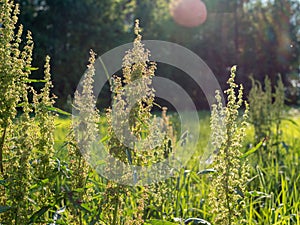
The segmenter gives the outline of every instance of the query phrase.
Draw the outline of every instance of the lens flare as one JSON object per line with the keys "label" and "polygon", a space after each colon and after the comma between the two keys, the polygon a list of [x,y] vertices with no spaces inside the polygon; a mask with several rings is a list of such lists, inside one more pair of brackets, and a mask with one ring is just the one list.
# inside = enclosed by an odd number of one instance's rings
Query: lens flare
{"label": "lens flare", "polygon": [[176,0],[171,3],[170,8],[170,12],[175,22],[180,25],[186,27],[196,27],[202,24],[206,21],[207,16],[207,12],[205,4],[200,0]]}

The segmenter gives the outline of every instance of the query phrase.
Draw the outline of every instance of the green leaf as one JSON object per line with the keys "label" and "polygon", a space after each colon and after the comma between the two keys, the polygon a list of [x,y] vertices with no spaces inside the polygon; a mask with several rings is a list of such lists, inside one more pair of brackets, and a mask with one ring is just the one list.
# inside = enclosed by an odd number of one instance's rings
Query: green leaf
{"label": "green leaf", "polygon": [[288,118],[283,118],[281,119],[291,123],[297,127],[299,127],[299,125],[295,120]]}
{"label": "green leaf", "polygon": [[210,225],[212,224],[207,221],[199,218],[189,218],[185,220],[184,223],[184,224],[188,224],[192,222],[192,224],[201,224]]}
{"label": "green leaf", "polygon": [[23,101],[22,103],[17,104],[17,107],[23,107],[25,105]]}
{"label": "green leaf", "polygon": [[31,185],[29,189],[31,190],[43,185],[48,183],[49,182],[49,178],[46,178],[46,179],[38,181],[38,182],[32,185]]}
{"label": "green leaf", "polygon": [[74,192],[81,193],[85,191],[85,187],[81,188],[77,188],[72,191]]}
{"label": "green leaf", "polygon": [[38,67],[33,67],[27,66],[26,65],[25,70],[30,71],[35,71],[39,69]]}
{"label": "green leaf", "polygon": [[44,80],[39,79],[41,80],[37,79],[25,79],[24,82],[27,83],[44,83],[48,81]]}
{"label": "green leaf", "polygon": [[30,222],[28,223],[32,223],[34,222],[46,212],[51,208],[51,205],[47,205],[49,206],[44,206],[39,210],[33,214],[30,218]]}
{"label": "green leaf", "polygon": [[48,110],[51,111],[58,113],[62,115],[71,116],[71,114],[65,111],[55,107],[47,107]]}
{"label": "green leaf", "polygon": [[87,212],[91,213],[92,211],[92,209],[90,209],[87,203],[84,203],[80,204],[81,208],[85,210]]}
{"label": "green leaf", "polygon": [[0,204],[0,213],[3,213],[7,211],[12,207],[8,206],[1,206]]}
{"label": "green leaf", "polygon": [[205,170],[200,171],[196,174],[201,175],[211,173],[213,173],[217,171],[214,169],[207,169]]}
{"label": "green leaf", "polygon": [[29,191],[30,190],[37,188],[39,185],[37,183],[32,185],[29,187]]}
{"label": "green leaf", "polygon": [[263,140],[259,142],[256,146],[252,148],[241,156],[241,158],[245,158],[249,156],[249,155],[254,153],[255,152],[261,147],[265,140]]}
{"label": "green leaf", "polygon": [[[107,135],[103,137],[100,141],[100,143],[102,143],[108,140],[109,140],[109,135]],[[100,124],[101,124],[101,123],[100,122]]]}
{"label": "green leaf", "polygon": [[149,224],[147,225],[178,225],[178,223],[174,223],[166,221],[153,219],[152,220],[148,220],[145,224],[145,225]]}
{"label": "green leaf", "polygon": [[263,192],[257,191],[248,191],[250,192],[246,192],[246,196],[249,197],[259,197],[270,198],[271,196],[272,195]]}
{"label": "green leaf", "polygon": [[42,180],[41,181],[42,184],[47,184],[49,182],[49,178],[47,178]]}

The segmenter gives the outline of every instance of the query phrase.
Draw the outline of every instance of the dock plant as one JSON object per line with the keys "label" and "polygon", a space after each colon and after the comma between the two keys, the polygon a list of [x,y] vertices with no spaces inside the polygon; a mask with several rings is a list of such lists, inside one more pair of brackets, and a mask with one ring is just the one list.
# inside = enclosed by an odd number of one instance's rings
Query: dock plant
{"label": "dock plant", "polygon": [[280,147],[280,142],[282,134],[282,122],[285,118],[284,117],[285,89],[282,81],[281,76],[278,76],[277,83],[272,91],[272,86],[270,78],[266,76],[263,84],[257,81],[252,78],[252,87],[249,94],[249,99],[250,111],[249,116],[251,124],[253,124],[254,128],[254,143],[256,144],[263,140],[263,147],[257,153],[258,159],[263,161],[265,167],[268,160],[266,159],[273,161],[281,158]]}
{"label": "dock plant", "polygon": [[[248,110],[248,103],[243,100],[243,86],[238,86],[235,82],[236,65],[231,68],[231,74],[228,82],[229,88],[224,92],[227,96],[227,102],[225,107],[222,103],[220,92],[216,91],[216,104],[212,106],[211,124],[212,134],[212,142],[217,151],[214,159],[213,166],[216,171],[212,178],[212,186],[213,188],[209,195],[209,203],[211,206],[213,217],[213,224],[218,225],[226,225],[241,224],[243,223],[245,202],[244,199],[245,188],[248,177],[248,173],[249,169],[247,163],[241,160],[242,153],[241,150],[247,124]],[[239,117],[239,111],[243,105],[245,109],[241,121]],[[238,94],[236,97],[236,90]]]}

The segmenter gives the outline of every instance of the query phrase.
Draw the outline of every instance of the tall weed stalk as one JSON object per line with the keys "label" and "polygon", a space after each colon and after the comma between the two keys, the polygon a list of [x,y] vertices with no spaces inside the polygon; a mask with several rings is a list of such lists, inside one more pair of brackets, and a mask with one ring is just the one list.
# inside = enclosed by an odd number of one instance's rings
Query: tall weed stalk
{"label": "tall weed stalk", "polygon": [[[247,124],[248,110],[248,103],[243,101],[243,86],[240,86],[238,90],[238,94],[236,97],[236,90],[238,86],[234,81],[235,77],[236,68],[235,66],[231,68],[231,74],[228,83],[229,87],[225,92],[227,95],[227,102],[226,107],[222,105],[220,93],[217,90],[216,95],[217,104],[213,105],[211,118],[212,142],[218,153],[216,155],[214,161],[213,166],[216,171],[213,176],[212,185],[213,189],[209,195],[209,203],[211,204],[213,217],[213,224],[228,225],[243,223],[243,219],[245,215],[244,210],[245,205],[244,196],[246,183],[249,175],[247,162],[241,160],[242,153],[241,150]],[[242,121],[239,121],[239,109],[243,104],[245,107],[245,111],[242,117]]]}

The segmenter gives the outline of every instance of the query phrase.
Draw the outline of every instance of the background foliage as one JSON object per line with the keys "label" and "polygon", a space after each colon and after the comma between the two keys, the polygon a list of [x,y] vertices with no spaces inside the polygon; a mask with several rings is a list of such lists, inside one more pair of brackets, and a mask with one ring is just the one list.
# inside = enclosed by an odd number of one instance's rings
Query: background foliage
{"label": "background foliage", "polygon": [[[299,81],[300,25],[300,2],[296,0],[276,0],[272,1],[250,0],[203,0],[206,4],[208,12],[207,21],[201,26],[194,28],[187,28],[179,26],[172,20],[169,10],[169,0],[25,0],[16,0],[20,5],[21,10],[20,21],[26,29],[31,29],[35,41],[34,66],[42,68],[44,54],[52,57],[52,65],[54,88],[54,92],[59,98],[57,103],[61,108],[68,109],[66,103],[68,96],[73,96],[77,84],[85,69],[87,63],[88,53],[91,48],[100,55],[117,46],[131,41],[134,19],[139,18],[142,27],[147,27],[144,31],[144,39],[152,39],[165,40],[177,43],[189,48],[201,57],[213,71],[220,83],[224,84],[227,78],[223,75],[228,73],[228,69],[235,64],[239,65],[238,74],[238,81],[244,83],[246,94],[251,86],[249,75],[262,82],[267,74],[274,85],[276,82],[276,78],[279,72],[285,84],[289,84],[292,79],[294,86],[290,85],[288,89],[291,103],[297,103],[297,92],[295,82]],[[168,77],[179,83],[187,90],[191,90],[190,93],[198,108],[206,108],[207,104],[200,89],[180,71],[167,67],[162,68],[158,67],[158,75]],[[109,97],[109,88],[107,88],[101,98],[101,106],[107,106]],[[42,77],[42,70],[34,72],[35,77]]]}

